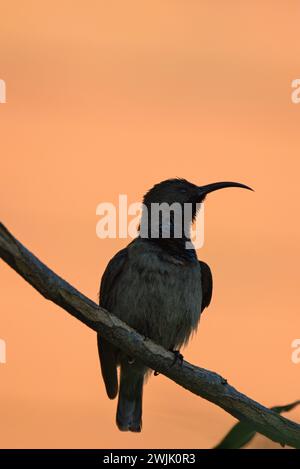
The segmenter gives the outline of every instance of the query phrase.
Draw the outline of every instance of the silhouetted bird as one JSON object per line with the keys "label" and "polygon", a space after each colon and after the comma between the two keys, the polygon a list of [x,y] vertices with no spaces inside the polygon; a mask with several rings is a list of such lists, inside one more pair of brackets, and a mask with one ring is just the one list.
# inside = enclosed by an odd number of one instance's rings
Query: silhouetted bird
{"label": "silhouetted bird", "polygon": [[[186,344],[192,332],[196,329],[202,312],[210,303],[212,295],[212,276],[209,266],[202,261],[198,261],[195,249],[187,249],[187,242],[190,242],[190,229],[200,204],[209,192],[228,187],[239,187],[252,190],[248,186],[233,182],[220,182],[199,187],[183,179],[170,179],[155,185],[144,197],[144,205],[139,236],[111,259],[102,278],[100,290],[100,305],[145,336],[169,350],[177,351],[182,345]],[[98,335],[98,347],[102,373],[108,397],[112,399],[118,395],[117,367],[120,366],[120,381],[116,421],[118,428],[123,431],[140,432],[142,425],[142,396],[144,379],[148,369],[142,362],[133,359]],[[168,216],[160,214],[158,219],[153,215],[152,206],[163,203],[170,205],[177,203],[182,210],[182,216],[177,218],[171,210]],[[191,208],[184,217],[185,203]]]}

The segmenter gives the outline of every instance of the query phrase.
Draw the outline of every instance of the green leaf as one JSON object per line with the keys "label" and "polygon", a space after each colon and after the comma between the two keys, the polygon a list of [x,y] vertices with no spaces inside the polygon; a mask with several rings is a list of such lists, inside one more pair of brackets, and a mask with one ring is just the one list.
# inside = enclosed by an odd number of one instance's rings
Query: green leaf
{"label": "green leaf", "polygon": [[[237,449],[241,448],[250,442],[253,438],[257,432],[253,430],[252,426],[247,423],[243,422],[237,422],[228,433],[218,445],[213,448],[216,449]],[[280,414],[283,412],[287,412],[291,410],[297,406],[300,402],[299,400],[284,406],[277,406],[270,408],[275,412]]]}

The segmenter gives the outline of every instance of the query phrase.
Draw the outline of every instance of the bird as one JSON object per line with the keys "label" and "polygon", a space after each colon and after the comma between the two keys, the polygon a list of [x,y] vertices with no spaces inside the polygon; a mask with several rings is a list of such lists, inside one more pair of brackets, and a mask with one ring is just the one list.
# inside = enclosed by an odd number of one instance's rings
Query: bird
{"label": "bird", "polygon": [[[218,182],[200,186],[181,178],[173,178],[157,183],[144,195],[141,220],[137,237],[121,250],[109,261],[101,280],[99,296],[99,305],[119,318],[147,338],[152,340],[166,349],[174,352],[175,358],[183,359],[180,350],[196,330],[202,313],[210,305],[213,289],[213,280],[211,270],[207,263],[198,259],[196,251],[192,243],[187,250],[187,243],[191,243],[191,227],[205,198],[209,193],[224,188],[235,187],[253,190],[249,186],[235,182]],[[97,340],[101,371],[107,395],[111,399],[118,397],[116,420],[117,427],[122,431],[140,432],[142,428],[142,407],[143,389],[146,378],[151,372],[140,360],[135,359],[113,345],[98,333]],[[158,213],[152,209],[157,206],[172,207],[174,203],[181,211],[181,216],[175,216],[175,211],[169,211],[169,217]],[[186,205],[190,208],[187,215],[183,215]],[[120,371],[118,381],[118,367]]]}

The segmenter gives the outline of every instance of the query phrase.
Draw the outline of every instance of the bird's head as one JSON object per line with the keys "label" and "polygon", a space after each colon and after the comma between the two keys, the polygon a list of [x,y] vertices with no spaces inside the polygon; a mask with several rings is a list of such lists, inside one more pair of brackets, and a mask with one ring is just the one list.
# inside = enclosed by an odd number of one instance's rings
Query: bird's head
{"label": "bird's head", "polygon": [[[175,214],[176,207],[181,208],[181,218],[177,216],[177,223],[186,231],[194,219],[201,204],[209,193],[224,188],[235,187],[252,190],[249,186],[235,182],[218,182],[202,186],[198,186],[184,179],[169,179],[154,185],[145,195],[143,201],[143,205],[147,210],[144,209],[144,214],[146,211],[148,216],[143,219],[147,219],[147,223],[153,225],[159,226],[159,238],[165,230],[162,227],[162,217],[157,220],[154,219],[153,213],[157,213],[158,207],[160,207],[163,214],[163,207],[165,207],[167,212],[169,206],[170,209],[165,220],[170,220],[168,223],[174,227]],[[156,210],[152,209],[156,206]]]}
{"label": "bird's head", "polygon": [[192,201],[198,201],[198,187],[184,179],[169,179],[156,184],[145,194],[144,199],[144,203],[148,208],[153,203],[166,203],[170,205],[174,203],[178,203],[182,204],[191,202]]}

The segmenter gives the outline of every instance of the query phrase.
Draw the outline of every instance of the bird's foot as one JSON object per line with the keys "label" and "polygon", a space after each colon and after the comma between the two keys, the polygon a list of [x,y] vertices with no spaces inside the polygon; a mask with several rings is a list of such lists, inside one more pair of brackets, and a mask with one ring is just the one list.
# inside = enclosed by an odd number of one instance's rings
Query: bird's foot
{"label": "bird's foot", "polygon": [[174,360],[171,366],[173,366],[179,361],[181,366],[182,366],[184,358],[182,354],[181,354],[179,350],[171,350],[172,353],[173,351],[174,356]]}
{"label": "bird's foot", "polygon": [[[174,355],[174,359],[172,364],[170,365],[173,366],[178,362],[180,363],[180,366],[182,366],[184,358],[182,354],[181,354],[179,350],[170,350]],[[160,373],[156,371],[154,371],[154,376],[158,376]]]}

